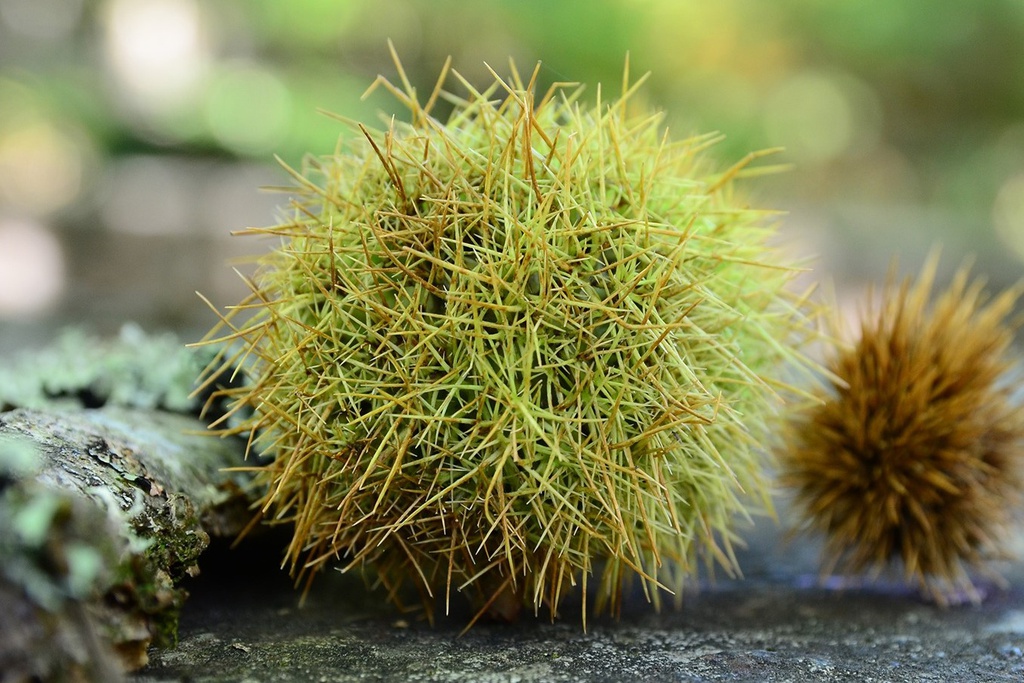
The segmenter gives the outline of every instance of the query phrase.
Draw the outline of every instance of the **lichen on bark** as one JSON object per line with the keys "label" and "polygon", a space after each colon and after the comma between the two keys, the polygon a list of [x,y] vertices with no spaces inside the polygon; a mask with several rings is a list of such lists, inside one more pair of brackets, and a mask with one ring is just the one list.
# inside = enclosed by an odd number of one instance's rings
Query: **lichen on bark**
{"label": "lichen on bark", "polygon": [[198,560],[213,535],[234,536],[248,519],[245,475],[226,469],[242,463],[242,443],[202,436],[205,424],[195,416],[200,402],[188,396],[200,361],[171,335],[152,337],[128,327],[117,340],[98,340],[76,332],[65,334],[53,347],[21,356],[0,369],[0,594],[8,608],[0,621],[0,682],[41,678],[47,680],[105,680],[146,664],[148,647],[175,644],[178,613],[187,595],[181,580],[198,572]]}

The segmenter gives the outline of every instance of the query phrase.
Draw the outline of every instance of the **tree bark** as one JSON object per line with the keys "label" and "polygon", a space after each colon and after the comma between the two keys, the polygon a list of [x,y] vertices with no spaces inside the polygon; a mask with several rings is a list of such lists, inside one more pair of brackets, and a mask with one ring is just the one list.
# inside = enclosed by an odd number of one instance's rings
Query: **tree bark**
{"label": "tree bark", "polygon": [[[0,368],[0,527],[0,680],[116,680],[124,672],[146,665],[148,646],[172,646],[176,641],[178,612],[187,595],[180,581],[199,572],[198,561],[211,536],[235,536],[251,518],[245,473],[224,469],[242,465],[244,443],[203,435],[207,425],[197,417],[167,410],[160,400],[147,400],[143,407],[96,392],[98,374],[87,378],[91,386],[82,388],[88,400],[77,400],[72,382],[40,401],[45,392],[20,389],[23,400],[4,393],[3,372]],[[94,360],[109,361],[114,354],[94,351]],[[175,409],[195,409],[196,405],[180,402]],[[116,343],[111,348],[124,355],[124,348]]]}

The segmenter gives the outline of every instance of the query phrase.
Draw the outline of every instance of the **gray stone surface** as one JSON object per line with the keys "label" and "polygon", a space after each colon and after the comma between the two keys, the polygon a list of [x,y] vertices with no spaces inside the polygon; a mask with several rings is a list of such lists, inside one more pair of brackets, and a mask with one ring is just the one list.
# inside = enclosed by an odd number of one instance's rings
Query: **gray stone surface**
{"label": "gray stone surface", "polygon": [[620,620],[593,619],[585,634],[570,604],[564,619],[526,618],[513,625],[482,623],[460,637],[467,615],[461,611],[432,625],[411,615],[403,616],[385,606],[379,593],[367,592],[359,578],[334,574],[321,578],[303,608],[286,577],[257,549],[216,553],[207,559],[206,575],[193,583],[193,596],[183,611],[178,649],[151,652],[151,665],[134,679],[142,683],[165,681],[403,681],[425,682],[633,681],[955,681],[959,683],[1024,680],[1024,572],[1019,564],[1005,567],[1010,587],[992,590],[984,605],[943,609],[924,602],[915,592],[893,582],[840,590],[819,587],[814,574],[814,549],[803,542],[786,545],[767,521],[741,559],[749,575],[745,581],[720,580],[686,596],[682,609],[654,614],[640,595],[630,596]]}

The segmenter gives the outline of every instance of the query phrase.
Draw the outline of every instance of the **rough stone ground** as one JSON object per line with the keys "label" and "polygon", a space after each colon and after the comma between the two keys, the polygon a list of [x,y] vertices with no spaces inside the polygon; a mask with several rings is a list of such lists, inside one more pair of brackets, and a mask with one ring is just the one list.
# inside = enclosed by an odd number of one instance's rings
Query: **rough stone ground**
{"label": "rough stone ground", "polygon": [[481,624],[459,637],[467,616],[463,611],[433,625],[385,607],[378,593],[368,593],[359,578],[331,574],[320,579],[302,608],[289,580],[257,550],[216,550],[206,563],[206,574],[191,584],[193,595],[182,613],[180,643],[177,649],[151,652],[151,665],[133,678],[140,683],[171,681],[408,681],[412,682],[649,681],[955,681],[959,683],[1024,680],[1024,564],[1003,567],[1011,586],[993,590],[983,605],[943,609],[922,601],[915,592],[892,583],[841,589],[818,587],[815,574],[816,549],[803,542],[785,544],[773,529],[759,529],[756,540],[740,559],[748,575],[745,581],[720,580],[686,596],[683,609],[654,613],[639,595],[629,597],[621,620],[593,619],[585,634],[574,616],[552,623],[545,617],[525,619],[514,625]]}

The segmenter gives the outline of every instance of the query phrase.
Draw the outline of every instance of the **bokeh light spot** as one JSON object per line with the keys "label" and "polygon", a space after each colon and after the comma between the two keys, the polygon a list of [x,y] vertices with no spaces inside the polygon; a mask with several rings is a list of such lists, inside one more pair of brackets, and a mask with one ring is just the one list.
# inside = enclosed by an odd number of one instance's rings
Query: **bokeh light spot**
{"label": "bokeh light spot", "polygon": [[252,64],[229,64],[216,74],[212,80],[205,105],[206,119],[212,135],[218,142],[236,153],[247,154],[266,152],[279,145],[287,131],[291,112],[291,97],[287,88],[279,78],[269,71]]}
{"label": "bokeh light spot", "polygon": [[783,82],[769,98],[765,113],[764,122],[768,139],[785,147],[788,153],[799,162],[827,162],[843,154],[851,144],[854,136],[854,123],[851,103],[835,80],[827,76],[811,72],[804,72]]}
{"label": "bokeh light spot", "polygon": [[113,70],[138,105],[145,109],[158,110],[182,104],[181,100],[197,92],[207,60],[206,50],[199,9],[194,0],[111,0],[107,6],[107,54]]}
{"label": "bokeh light spot", "polygon": [[65,267],[63,254],[58,240],[50,230],[41,225],[32,222],[0,219],[0,318],[32,315],[40,313],[54,305],[59,298],[65,286]]}
{"label": "bokeh light spot", "polygon": [[32,125],[24,126],[0,134],[0,204],[34,215],[43,215],[60,209],[74,200],[81,190],[83,161],[81,151],[73,138],[47,123],[39,122]]}

